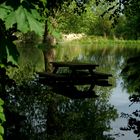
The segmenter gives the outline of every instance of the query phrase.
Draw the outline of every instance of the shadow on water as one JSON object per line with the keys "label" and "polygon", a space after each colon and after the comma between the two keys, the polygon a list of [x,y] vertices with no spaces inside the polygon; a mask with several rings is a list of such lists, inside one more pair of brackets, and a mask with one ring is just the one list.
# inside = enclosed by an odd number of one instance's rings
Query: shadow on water
{"label": "shadow on water", "polygon": [[[53,88],[45,85],[39,84],[36,79],[33,75],[37,71],[43,70],[43,68],[38,61],[39,59],[43,65],[42,56],[40,52],[35,51],[38,56],[38,60],[34,62],[34,58],[31,59],[32,56],[35,57],[33,54],[27,55],[28,52],[27,47],[25,54],[23,48],[21,48],[22,54],[20,62],[21,67],[17,70],[12,70],[9,72],[11,77],[15,78],[16,81],[18,81],[16,86],[9,89],[7,89],[8,96],[5,104],[9,109],[15,121],[15,122],[11,120],[11,116],[7,118],[7,121],[11,122],[7,128],[7,139],[12,139],[40,140],[44,140],[48,139],[53,140],[67,140],[71,139],[78,140],[93,140],[91,139],[100,140],[115,140],[115,135],[105,134],[105,132],[109,132],[111,129],[111,121],[115,121],[116,118],[119,117],[115,106],[109,103],[109,99],[112,93],[112,89],[115,89],[116,85],[117,85],[116,80],[119,76],[118,74],[121,70],[129,56],[139,54],[139,50],[136,48],[123,48],[119,47],[113,48],[102,48],[98,49],[93,47],[75,47],[71,46],[71,48],[67,47],[58,48],[57,52],[57,60],[86,62],[99,64],[101,66],[97,70],[101,72],[110,73],[114,76],[109,79],[113,86],[104,88],[100,87],[95,87],[95,91],[99,96],[98,98],[82,99],[71,99],[55,93]],[[129,129],[138,128],[138,121],[132,117],[129,117],[128,126]],[[130,88],[130,81],[128,81],[122,76],[124,80],[124,83],[126,83],[125,88]],[[138,117],[138,110],[132,114]],[[31,60],[28,65],[24,59]],[[136,129],[135,133],[138,134],[140,133]],[[59,90],[59,92],[64,92],[64,90]],[[120,129],[128,130],[124,127]],[[129,124],[133,124],[132,126]]]}

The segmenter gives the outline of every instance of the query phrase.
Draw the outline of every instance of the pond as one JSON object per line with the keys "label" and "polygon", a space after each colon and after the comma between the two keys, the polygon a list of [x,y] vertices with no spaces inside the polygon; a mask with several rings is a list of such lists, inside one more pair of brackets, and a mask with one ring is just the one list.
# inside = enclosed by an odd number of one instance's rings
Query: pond
{"label": "pond", "polygon": [[[16,138],[34,140],[44,140],[48,139],[53,140],[67,140],[71,139],[76,140],[127,140],[138,140],[140,132],[135,124],[136,121],[134,112],[139,110],[139,104],[133,103],[128,98],[136,91],[131,88],[125,77],[121,72],[125,65],[128,58],[139,55],[140,53],[139,45],[134,44],[128,45],[124,44],[105,46],[100,45],[96,44],[89,44],[91,45],[84,44],[80,46],[76,44],[61,44],[61,47],[56,48],[56,60],[60,61],[64,61],[85,62],[99,64],[99,66],[96,70],[100,72],[108,73],[113,75],[113,77],[109,78],[109,82],[113,85],[110,87],[102,87],[96,86],[94,90],[99,97],[98,98],[84,99],[73,100],[53,92],[52,87],[46,86],[38,83],[36,79],[34,81],[33,78],[36,71],[43,71],[43,61],[42,52],[36,48],[26,46],[22,47],[18,47],[21,53],[21,57],[19,61],[20,68],[15,70],[10,70],[9,75],[15,79],[20,83],[16,88],[10,89],[9,96],[9,101],[7,101],[7,106],[14,112],[18,113],[19,120],[15,122],[16,123],[8,126],[7,133],[7,137],[12,138]],[[21,119],[21,115],[25,117],[24,119]],[[132,126],[130,129],[130,120]],[[82,88],[87,88],[85,87],[79,87]]]}

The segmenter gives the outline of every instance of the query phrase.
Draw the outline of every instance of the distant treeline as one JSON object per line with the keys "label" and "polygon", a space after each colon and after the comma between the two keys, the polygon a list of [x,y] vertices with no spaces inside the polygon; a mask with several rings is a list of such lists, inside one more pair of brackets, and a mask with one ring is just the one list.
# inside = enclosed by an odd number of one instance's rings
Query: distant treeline
{"label": "distant treeline", "polygon": [[[140,15],[139,13],[140,9],[135,7],[133,7],[131,6],[129,11],[127,10],[124,11],[122,15],[122,13],[119,14],[117,21],[115,21],[115,27],[113,18],[109,18],[114,15],[112,15],[111,11],[103,15],[108,6],[107,4],[96,6],[96,4],[92,1],[92,2],[87,4],[85,10],[85,12],[81,12],[80,14],[74,13],[76,14],[72,14],[75,9],[75,5],[73,2],[71,5],[67,6],[63,5],[63,8],[59,11],[56,12],[55,18],[52,18],[52,22],[55,26],[57,23],[57,30],[61,31],[59,32],[70,33],[84,33],[90,35],[103,36],[112,37],[116,36],[115,37],[123,39],[132,39],[136,40],[140,38]],[[133,15],[132,13],[133,11]]]}

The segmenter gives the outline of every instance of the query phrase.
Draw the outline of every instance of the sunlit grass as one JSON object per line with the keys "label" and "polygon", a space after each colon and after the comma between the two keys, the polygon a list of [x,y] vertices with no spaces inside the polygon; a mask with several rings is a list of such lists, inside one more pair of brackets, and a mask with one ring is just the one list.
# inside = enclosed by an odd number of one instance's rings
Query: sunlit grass
{"label": "sunlit grass", "polygon": [[137,46],[139,45],[140,47],[140,40],[130,40],[118,39],[114,37],[115,38],[110,39],[106,37],[102,37],[98,36],[100,37],[94,36],[86,36],[88,37],[83,37],[83,38],[70,41],[63,42],[64,47],[65,45],[67,46],[71,45],[72,47],[73,45],[80,46],[86,46],[84,45],[91,46],[106,47],[106,46],[111,47],[120,46],[118,47],[123,47],[125,46],[126,48],[126,44],[128,46]]}

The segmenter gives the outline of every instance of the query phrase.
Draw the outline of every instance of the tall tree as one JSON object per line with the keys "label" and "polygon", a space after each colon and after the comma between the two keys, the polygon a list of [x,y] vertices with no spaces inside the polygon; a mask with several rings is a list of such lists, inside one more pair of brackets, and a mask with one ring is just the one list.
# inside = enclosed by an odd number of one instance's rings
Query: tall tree
{"label": "tall tree", "polygon": [[108,7],[103,14],[104,15],[106,13],[111,12],[110,17],[112,20],[113,18],[116,24],[117,22],[117,20],[120,15],[124,14],[129,17],[129,16],[134,17],[132,16],[137,16],[139,17],[140,8],[139,5],[140,5],[139,0],[106,0],[100,1],[102,0],[96,0],[97,5],[99,5],[101,3],[108,3]]}
{"label": "tall tree", "polygon": [[140,27],[139,29],[140,25],[140,13],[139,15],[140,11],[140,4],[139,0],[132,0],[134,1],[130,1],[129,4],[124,7],[124,13],[126,17],[127,21],[127,26],[130,33],[132,37],[134,37],[135,39],[139,39],[138,38],[140,34]]}

